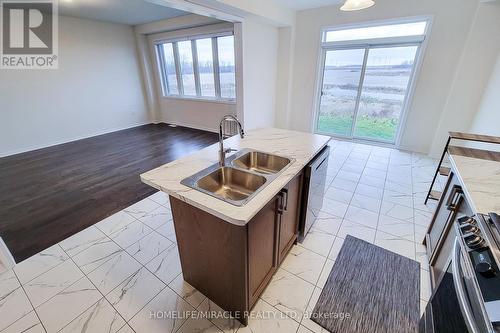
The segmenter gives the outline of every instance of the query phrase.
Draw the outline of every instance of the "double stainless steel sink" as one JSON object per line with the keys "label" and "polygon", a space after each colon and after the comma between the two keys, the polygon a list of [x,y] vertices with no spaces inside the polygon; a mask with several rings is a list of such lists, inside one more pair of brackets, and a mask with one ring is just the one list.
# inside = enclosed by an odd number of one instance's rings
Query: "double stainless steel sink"
{"label": "double stainless steel sink", "polygon": [[249,149],[243,149],[226,159],[226,166],[219,166],[219,164],[215,164],[181,181],[182,184],[237,206],[243,206],[261,190],[279,175],[293,160],[289,158]]}

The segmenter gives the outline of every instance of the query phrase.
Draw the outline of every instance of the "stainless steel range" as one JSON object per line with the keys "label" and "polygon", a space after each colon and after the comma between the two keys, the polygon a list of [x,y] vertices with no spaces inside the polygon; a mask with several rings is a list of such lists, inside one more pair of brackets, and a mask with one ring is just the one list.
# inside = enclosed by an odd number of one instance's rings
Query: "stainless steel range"
{"label": "stainless steel range", "polygon": [[462,332],[469,333],[500,332],[500,217],[496,214],[488,215],[463,216],[455,220],[453,227],[456,235],[451,256],[446,271],[437,283],[420,324],[420,332],[446,333],[451,332],[458,333]]}

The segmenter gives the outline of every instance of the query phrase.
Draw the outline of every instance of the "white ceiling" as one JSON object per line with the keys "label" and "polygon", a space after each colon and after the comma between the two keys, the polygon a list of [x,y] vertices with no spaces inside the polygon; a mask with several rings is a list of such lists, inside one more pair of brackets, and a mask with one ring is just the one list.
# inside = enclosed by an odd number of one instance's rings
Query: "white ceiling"
{"label": "white ceiling", "polygon": [[133,25],[141,24],[150,22],[190,14],[182,11],[155,4],[142,0],[59,0],[59,13],[63,15],[102,21]]}
{"label": "white ceiling", "polygon": [[277,3],[283,6],[288,7],[295,10],[301,10],[320,7],[334,5],[338,5],[346,1],[344,0],[273,0]]}

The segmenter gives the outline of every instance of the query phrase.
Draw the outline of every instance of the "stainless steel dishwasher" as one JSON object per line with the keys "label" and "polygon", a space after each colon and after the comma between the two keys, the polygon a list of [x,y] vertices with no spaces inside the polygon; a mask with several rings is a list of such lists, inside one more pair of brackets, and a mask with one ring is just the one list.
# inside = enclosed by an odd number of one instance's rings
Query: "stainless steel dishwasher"
{"label": "stainless steel dishwasher", "polygon": [[312,226],[323,204],[323,196],[324,196],[327,171],[328,167],[328,160],[330,152],[330,147],[326,146],[323,150],[319,152],[305,168],[302,195],[300,216],[299,219],[299,234],[298,241],[302,242],[305,237]]}

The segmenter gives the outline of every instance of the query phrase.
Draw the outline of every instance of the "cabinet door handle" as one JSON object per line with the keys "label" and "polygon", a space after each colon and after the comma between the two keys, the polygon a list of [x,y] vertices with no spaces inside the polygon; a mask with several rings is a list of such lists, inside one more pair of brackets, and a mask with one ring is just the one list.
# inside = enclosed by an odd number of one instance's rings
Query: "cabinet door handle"
{"label": "cabinet door handle", "polygon": [[280,190],[278,197],[279,197],[278,204],[278,206],[277,210],[279,214],[283,214],[284,210],[284,203],[283,205],[284,198],[283,194]]}
{"label": "cabinet door handle", "polygon": [[456,200],[457,195],[463,193],[461,188],[459,185],[455,185],[452,189],[449,196],[448,197],[446,205],[447,209],[451,211],[455,211],[457,207],[458,201],[459,203],[460,195]]}
{"label": "cabinet door handle", "polygon": [[284,198],[284,208],[283,208],[286,213],[288,206],[288,189],[282,189],[282,191]]}
{"label": "cabinet door handle", "polygon": [[288,190],[286,189],[282,189],[279,194],[280,199],[279,202],[278,212],[281,214],[282,214],[287,211],[288,199]]}
{"label": "cabinet door handle", "polygon": [[446,206],[447,207],[449,208],[451,205],[454,197],[457,190],[457,185],[453,186],[447,199]]}
{"label": "cabinet door handle", "polygon": [[278,210],[280,214],[281,214],[287,211],[288,201],[288,189],[282,189],[280,192],[280,202]]}
{"label": "cabinet door handle", "polygon": [[465,200],[463,195],[461,194],[459,194],[455,203],[451,206],[452,211],[456,213],[460,209],[460,205],[461,207],[463,201]]}
{"label": "cabinet door handle", "polygon": [[[280,230],[280,218],[279,216],[275,216],[274,227],[274,236],[273,257],[273,267],[277,267],[278,265],[279,248]],[[277,204],[280,205],[280,202]],[[278,210],[280,209],[278,206]]]}

